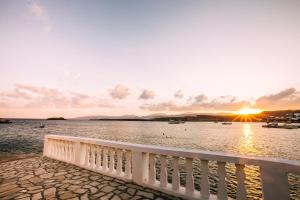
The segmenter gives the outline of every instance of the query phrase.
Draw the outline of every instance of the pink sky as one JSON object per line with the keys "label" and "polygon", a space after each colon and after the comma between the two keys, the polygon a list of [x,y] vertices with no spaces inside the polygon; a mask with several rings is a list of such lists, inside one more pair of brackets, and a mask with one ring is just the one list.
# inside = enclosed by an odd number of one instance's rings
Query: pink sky
{"label": "pink sky", "polygon": [[67,3],[59,1],[25,1],[5,0],[0,2],[0,65],[1,69],[0,80],[0,117],[17,117],[40,118],[55,116],[74,117],[88,115],[121,115],[126,114],[145,115],[155,113],[216,112],[235,111],[245,107],[250,107],[270,110],[277,109],[300,109],[299,77],[300,63],[299,57],[300,47],[300,1],[253,1],[249,2],[233,1],[227,2],[219,1],[215,2],[207,1],[184,3],[173,1],[160,1],[140,2],[124,1],[118,4],[108,1],[89,3],[77,2]]}

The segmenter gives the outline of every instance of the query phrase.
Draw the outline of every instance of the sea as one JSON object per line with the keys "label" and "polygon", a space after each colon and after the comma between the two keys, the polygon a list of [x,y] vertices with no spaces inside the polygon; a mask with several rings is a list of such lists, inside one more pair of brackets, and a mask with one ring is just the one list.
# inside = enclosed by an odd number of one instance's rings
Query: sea
{"label": "sea", "polygon": [[[232,125],[222,125],[222,123],[206,122],[187,122],[183,124],[169,124],[165,122],[113,121],[62,120],[57,121],[47,120],[15,119],[12,124],[0,124],[0,154],[12,154],[41,153],[43,148],[43,139],[46,134],[51,134],[75,136],[104,139],[109,140],[152,145],[164,147],[172,147],[188,149],[195,149],[255,156],[278,158],[293,160],[300,160],[300,129],[284,129],[262,128],[262,123],[240,122],[233,122]],[[260,178],[258,168],[253,166],[246,166],[246,186],[249,199],[262,199]],[[234,172],[234,166],[228,164],[226,168],[229,174],[226,178],[229,196],[235,199],[236,183]],[[300,176],[291,174],[289,178],[291,195],[291,199],[300,199]],[[216,194],[217,183],[216,168],[216,164],[212,161],[209,180],[211,185],[211,192]],[[198,164],[194,162],[195,187],[200,189],[199,181],[201,177]],[[184,178],[185,174],[183,167],[182,169],[181,184],[185,184]],[[40,125],[46,126],[40,129]]]}

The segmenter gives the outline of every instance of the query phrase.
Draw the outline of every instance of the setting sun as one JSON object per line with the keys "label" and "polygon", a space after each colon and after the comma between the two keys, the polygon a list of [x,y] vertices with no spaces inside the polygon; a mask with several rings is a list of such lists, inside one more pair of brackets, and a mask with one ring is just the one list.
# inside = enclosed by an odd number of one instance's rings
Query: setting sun
{"label": "setting sun", "polygon": [[238,114],[243,115],[253,114],[257,114],[262,112],[262,110],[253,108],[252,108],[247,107],[243,108],[240,110],[234,113]]}

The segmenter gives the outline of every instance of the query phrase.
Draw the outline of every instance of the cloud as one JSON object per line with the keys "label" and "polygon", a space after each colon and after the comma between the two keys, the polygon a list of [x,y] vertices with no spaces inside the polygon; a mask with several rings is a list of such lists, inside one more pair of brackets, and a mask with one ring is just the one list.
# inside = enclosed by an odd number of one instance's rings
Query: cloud
{"label": "cloud", "polygon": [[143,89],[143,91],[139,97],[139,99],[148,100],[149,99],[153,99],[155,96],[155,92],[154,91],[145,89],[144,91]]}
{"label": "cloud", "polygon": [[80,93],[63,91],[44,87],[38,87],[33,85],[25,84],[15,84],[13,91],[4,92],[0,92],[0,103],[13,107],[32,108],[83,108],[110,107],[114,107],[109,102],[99,98],[92,96]]}
{"label": "cloud", "polygon": [[277,93],[268,95],[262,96],[253,101],[254,100],[239,100],[234,96],[221,96],[210,100],[207,96],[203,94],[192,97],[191,96],[185,104],[179,104],[172,101],[161,102],[154,104],[143,104],[140,108],[144,110],[153,111],[163,111],[186,112],[194,112],[227,111],[227,112],[240,110],[244,107],[248,107],[257,108],[265,110],[293,109],[300,109],[300,92],[293,88],[289,88],[284,90]]}
{"label": "cloud", "polygon": [[27,1],[27,5],[29,10],[31,14],[32,15],[34,16],[36,20],[40,22],[43,27],[43,30],[47,32],[51,31],[52,28],[48,14],[46,10],[40,3],[33,1]]}
{"label": "cloud", "polygon": [[32,99],[32,96],[29,94],[20,90],[19,88],[14,88],[14,90],[13,91],[5,92],[0,92],[0,97],[1,95],[2,99],[12,98],[23,99]]}
{"label": "cloud", "polygon": [[117,85],[116,85],[114,89],[110,90],[110,96],[114,99],[123,99],[127,97],[130,93],[129,92],[129,88],[123,85],[119,84]]}
{"label": "cloud", "polygon": [[300,107],[300,92],[298,91],[294,88],[288,88],[277,93],[263,96],[259,97],[255,102],[255,106],[260,108],[273,110],[276,109],[299,109]]}
{"label": "cloud", "polygon": [[198,96],[194,97],[195,101],[187,103],[188,104],[178,104],[172,101],[169,101],[156,104],[145,104],[140,107],[140,108],[144,110],[155,111],[167,111],[182,112],[186,112],[215,111],[231,111],[238,110],[244,107],[249,106],[250,106],[250,102],[246,101],[238,101],[230,102],[232,101],[224,102],[219,98],[208,101],[203,101],[207,99],[205,95],[203,96]]}
{"label": "cloud", "polygon": [[198,94],[195,98],[194,96],[195,102],[199,103],[204,101],[208,98],[203,94],[199,95]]}
{"label": "cloud", "polygon": [[180,90],[179,90],[175,92],[174,95],[175,98],[182,99],[184,96],[182,91]]}

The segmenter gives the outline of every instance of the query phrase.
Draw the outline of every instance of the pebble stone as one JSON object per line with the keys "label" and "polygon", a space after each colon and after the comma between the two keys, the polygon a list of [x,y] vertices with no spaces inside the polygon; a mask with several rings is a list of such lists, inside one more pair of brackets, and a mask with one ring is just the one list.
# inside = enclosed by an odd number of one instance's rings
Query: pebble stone
{"label": "pebble stone", "polygon": [[84,200],[91,199],[112,200],[147,199],[181,199],[147,188],[131,183],[120,180],[83,169],[73,165],[47,158],[39,157],[25,159],[2,163],[0,165],[0,199],[32,199],[73,199]]}

